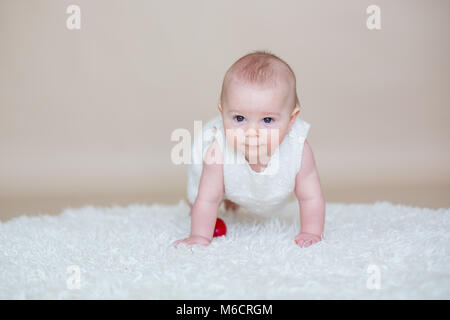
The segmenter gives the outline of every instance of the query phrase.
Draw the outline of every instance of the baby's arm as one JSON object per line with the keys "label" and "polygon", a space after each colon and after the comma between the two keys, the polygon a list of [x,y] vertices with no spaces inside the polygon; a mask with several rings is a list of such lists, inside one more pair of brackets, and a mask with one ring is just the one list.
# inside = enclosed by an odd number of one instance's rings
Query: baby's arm
{"label": "baby's arm", "polygon": [[190,236],[184,239],[178,240],[174,242],[175,247],[180,243],[184,243],[190,245],[196,244],[205,245],[209,245],[213,237],[218,208],[221,202],[224,193],[223,172],[223,164],[214,159],[223,159],[216,139],[214,141],[209,147],[206,153],[203,161],[202,172],[200,180],[198,193],[193,205],[191,212],[191,227]]}
{"label": "baby's arm", "polygon": [[316,166],[312,150],[306,140],[305,141],[302,157],[301,168],[296,177],[295,192],[297,198],[299,202],[300,212],[301,231],[295,238],[296,243],[301,247],[305,246],[306,247],[321,240],[324,228],[325,216],[325,200],[322,191],[318,172]]}

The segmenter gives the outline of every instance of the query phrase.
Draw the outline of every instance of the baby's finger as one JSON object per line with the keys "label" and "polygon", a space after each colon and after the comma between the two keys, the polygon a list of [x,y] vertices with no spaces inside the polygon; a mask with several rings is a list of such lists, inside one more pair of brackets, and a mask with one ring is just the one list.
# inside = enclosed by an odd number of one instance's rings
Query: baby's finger
{"label": "baby's finger", "polygon": [[184,242],[186,240],[184,239],[180,239],[182,240],[178,240],[174,242],[173,243],[173,244],[176,249],[179,244]]}
{"label": "baby's finger", "polygon": [[300,245],[298,246],[303,247],[304,241],[303,239],[300,239],[296,240],[297,245]]}
{"label": "baby's finger", "polygon": [[308,247],[313,244],[313,240],[309,239],[305,241],[304,244],[305,247]]}

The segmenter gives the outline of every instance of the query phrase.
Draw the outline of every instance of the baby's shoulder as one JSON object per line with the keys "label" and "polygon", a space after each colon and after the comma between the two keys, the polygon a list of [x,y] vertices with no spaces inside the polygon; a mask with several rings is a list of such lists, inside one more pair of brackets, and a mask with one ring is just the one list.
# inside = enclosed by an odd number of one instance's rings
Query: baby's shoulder
{"label": "baby's shoulder", "polygon": [[315,170],[315,162],[313,152],[311,147],[306,139],[305,140],[304,145],[301,157],[301,166],[299,172],[298,171],[299,178],[302,178],[307,176]]}
{"label": "baby's shoulder", "polygon": [[206,150],[203,160],[203,164],[206,165],[221,165],[223,164],[222,157],[222,153],[219,142],[218,142],[217,138],[213,138],[212,142],[209,145]]}
{"label": "baby's shoulder", "polygon": [[212,142],[216,136],[217,138],[218,134],[220,134],[222,124],[221,120],[219,115],[219,117],[215,117],[205,122],[202,122],[201,129],[201,137],[203,141]]}
{"label": "baby's shoulder", "polygon": [[295,138],[300,139],[302,143],[306,140],[306,136],[308,135],[309,130],[311,126],[309,123],[302,119],[298,117],[297,117],[289,133],[289,136]]}

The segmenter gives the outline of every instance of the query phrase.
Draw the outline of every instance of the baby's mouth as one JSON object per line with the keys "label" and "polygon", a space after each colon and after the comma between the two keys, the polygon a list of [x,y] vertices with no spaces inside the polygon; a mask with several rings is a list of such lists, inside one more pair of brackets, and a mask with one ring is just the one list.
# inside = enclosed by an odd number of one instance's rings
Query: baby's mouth
{"label": "baby's mouth", "polygon": [[264,145],[265,144],[261,142],[263,141],[259,141],[255,139],[256,140],[249,139],[251,140],[244,141],[245,146],[250,147],[260,147]]}
{"label": "baby's mouth", "polygon": [[252,148],[258,148],[265,147],[265,145],[263,144],[245,144],[245,147]]}

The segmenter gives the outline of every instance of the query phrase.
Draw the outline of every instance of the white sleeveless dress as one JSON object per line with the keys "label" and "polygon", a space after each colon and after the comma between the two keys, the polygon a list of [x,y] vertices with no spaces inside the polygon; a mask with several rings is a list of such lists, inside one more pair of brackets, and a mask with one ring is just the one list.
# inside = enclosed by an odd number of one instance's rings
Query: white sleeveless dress
{"label": "white sleeveless dress", "polygon": [[297,117],[293,125],[279,146],[272,154],[266,168],[261,172],[257,172],[252,169],[242,153],[236,151],[226,143],[225,134],[221,115],[217,115],[202,126],[202,133],[194,138],[191,151],[191,163],[188,170],[187,193],[188,200],[192,205],[197,197],[202,168],[202,160],[210,144],[216,139],[219,144],[223,157],[223,170],[225,191],[223,199],[229,199],[243,208],[255,214],[266,216],[276,215],[279,211],[289,200],[295,186],[295,178],[301,167],[301,163],[304,143],[310,127],[309,123]]}

